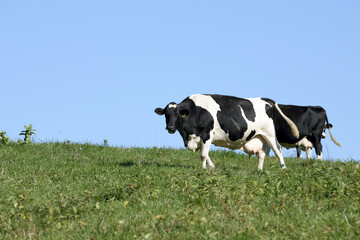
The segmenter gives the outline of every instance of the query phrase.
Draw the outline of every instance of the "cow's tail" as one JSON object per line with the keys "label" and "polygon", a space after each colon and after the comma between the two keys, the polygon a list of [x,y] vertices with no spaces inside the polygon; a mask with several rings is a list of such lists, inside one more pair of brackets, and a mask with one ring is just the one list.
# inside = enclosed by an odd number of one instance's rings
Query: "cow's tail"
{"label": "cow's tail", "polygon": [[331,123],[330,125],[326,116],[326,123],[325,127],[328,128],[329,133],[331,138],[334,143],[340,147],[341,147],[341,145],[333,136],[330,129],[333,127]]}
{"label": "cow's tail", "polygon": [[278,111],[280,114],[285,120],[289,125],[294,136],[294,137],[299,138],[299,131],[298,129],[292,120],[285,115],[281,110],[277,103],[274,103],[275,107]]}

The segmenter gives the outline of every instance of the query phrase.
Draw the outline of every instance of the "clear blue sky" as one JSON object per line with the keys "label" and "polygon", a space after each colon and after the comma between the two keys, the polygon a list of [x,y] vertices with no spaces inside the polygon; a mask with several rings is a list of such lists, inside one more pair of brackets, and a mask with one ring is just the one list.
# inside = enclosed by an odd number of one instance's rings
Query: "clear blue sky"
{"label": "clear blue sky", "polygon": [[[360,1],[155,1],[0,1],[0,61],[1,105],[0,130],[6,131],[11,139],[16,140],[24,125],[32,124],[37,131],[36,141],[64,141],[100,143],[105,139],[113,146],[164,147],[183,148],[183,143],[179,134],[169,135],[165,129],[165,120],[153,112],[156,107],[163,107],[171,101],[179,102],[189,95],[197,93],[214,93],[247,97],[267,97],[284,104],[309,105],[322,105],[327,111],[329,120],[334,126],[332,131],[335,137],[344,147],[339,148],[328,138],[323,141],[325,158],[346,160],[350,158],[360,161],[359,140],[360,40]],[[284,155],[295,155],[294,149]]]}

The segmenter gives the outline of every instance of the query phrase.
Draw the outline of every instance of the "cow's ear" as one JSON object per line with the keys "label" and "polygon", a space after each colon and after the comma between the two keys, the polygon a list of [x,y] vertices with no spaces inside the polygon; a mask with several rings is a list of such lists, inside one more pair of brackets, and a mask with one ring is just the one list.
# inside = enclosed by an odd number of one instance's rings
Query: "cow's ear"
{"label": "cow's ear", "polygon": [[154,111],[155,113],[159,115],[163,115],[164,113],[164,109],[160,108],[156,108]]}
{"label": "cow's ear", "polygon": [[184,118],[189,114],[189,111],[187,109],[183,109],[179,111],[181,117]]}

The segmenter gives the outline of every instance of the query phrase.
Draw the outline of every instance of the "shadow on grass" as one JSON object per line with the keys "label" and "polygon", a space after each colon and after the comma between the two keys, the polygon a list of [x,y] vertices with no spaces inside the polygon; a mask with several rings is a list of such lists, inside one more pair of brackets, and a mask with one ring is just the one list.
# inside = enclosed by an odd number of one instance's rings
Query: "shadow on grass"
{"label": "shadow on grass", "polygon": [[133,163],[135,162],[129,161],[125,161],[127,162],[122,162],[118,164],[119,166],[124,167],[131,167],[137,164]]}
{"label": "shadow on grass", "polygon": [[188,168],[186,169],[192,168],[191,166],[175,163],[174,164],[168,163],[162,163],[145,161],[137,162],[139,163],[132,161],[125,161],[127,162],[122,162],[117,164],[121,167],[125,167],[142,166],[154,167],[165,168]]}

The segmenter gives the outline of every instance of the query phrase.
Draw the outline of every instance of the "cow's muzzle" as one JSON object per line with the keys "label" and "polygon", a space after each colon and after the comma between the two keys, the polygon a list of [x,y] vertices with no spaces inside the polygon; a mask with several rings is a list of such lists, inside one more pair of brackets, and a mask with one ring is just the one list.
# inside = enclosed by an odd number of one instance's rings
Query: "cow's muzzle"
{"label": "cow's muzzle", "polygon": [[171,127],[168,127],[167,126],[166,131],[167,129],[170,134],[174,134],[176,132],[176,128],[173,126],[169,126]]}

